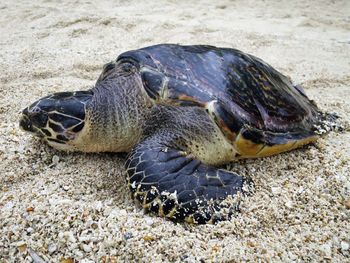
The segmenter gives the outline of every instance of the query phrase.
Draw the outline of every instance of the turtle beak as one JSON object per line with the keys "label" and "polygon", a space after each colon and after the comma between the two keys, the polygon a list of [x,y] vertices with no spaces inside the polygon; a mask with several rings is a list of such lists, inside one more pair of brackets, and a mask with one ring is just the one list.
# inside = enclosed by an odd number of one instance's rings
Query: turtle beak
{"label": "turtle beak", "polygon": [[22,118],[20,120],[19,125],[22,130],[30,132],[35,132],[35,130],[34,130],[30,121],[26,116],[22,116]]}
{"label": "turtle beak", "polygon": [[20,128],[21,128],[25,131],[35,133],[41,128],[45,127],[47,123],[48,119],[48,114],[45,112],[37,109],[33,110],[29,108],[27,108],[22,111],[22,115],[19,124]]}

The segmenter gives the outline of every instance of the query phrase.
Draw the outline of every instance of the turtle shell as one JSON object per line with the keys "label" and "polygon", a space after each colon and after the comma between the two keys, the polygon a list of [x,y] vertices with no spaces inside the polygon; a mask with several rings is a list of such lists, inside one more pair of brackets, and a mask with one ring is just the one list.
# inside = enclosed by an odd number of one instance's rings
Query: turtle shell
{"label": "turtle shell", "polygon": [[[138,67],[145,89],[150,97],[158,102],[184,106],[198,106],[206,108],[228,139],[232,140],[234,144],[244,143],[242,150],[243,154],[253,156],[264,147],[291,143],[296,146],[298,141],[308,141],[315,136],[313,125],[317,124],[319,112],[315,103],[308,98],[300,87],[292,84],[291,80],[258,58],[235,49],[202,45],[186,46],[171,44],[161,44],[123,53],[117,59],[117,63],[132,62]],[[254,148],[249,154],[249,146]]]}

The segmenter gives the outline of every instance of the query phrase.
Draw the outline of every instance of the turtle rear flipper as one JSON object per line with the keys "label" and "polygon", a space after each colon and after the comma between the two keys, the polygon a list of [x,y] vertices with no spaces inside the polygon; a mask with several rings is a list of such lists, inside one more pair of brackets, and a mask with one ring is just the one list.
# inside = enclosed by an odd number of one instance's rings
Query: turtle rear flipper
{"label": "turtle rear flipper", "polygon": [[229,218],[238,208],[239,203],[238,192],[244,193],[243,187],[247,179],[231,172],[206,165],[195,159],[174,145],[171,134],[161,135],[158,134],[142,142],[133,149],[128,158],[126,165],[129,186],[135,198],[140,201],[143,207],[160,215],[175,221],[185,221],[193,223],[201,223],[214,222]]}

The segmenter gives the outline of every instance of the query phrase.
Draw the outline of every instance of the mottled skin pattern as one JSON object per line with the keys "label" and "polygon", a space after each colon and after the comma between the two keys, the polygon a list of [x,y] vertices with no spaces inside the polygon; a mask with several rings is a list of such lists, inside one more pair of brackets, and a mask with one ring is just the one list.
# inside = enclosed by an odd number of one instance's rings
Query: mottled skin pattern
{"label": "mottled skin pattern", "polygon": [[129,152],[126,164],[127,180],[133,195],[146,209],[176,221],[186,221],[196,223],[213,222],[228,218],[238,208],[239,198],[226,202],[231,197],[239,197],[239,192],[246,193],[245,183],[251,181],[234,173],[216,167],[239,158],[262,157],[293,149],[317,139],[317,127],[321,126],[325,117],[307,97],[300,87],[294,86],[289,79],[259,59],[234,49],[205,46],[183,46],[165,44],[122,53],[114,62],[106,64],[94,88],[88,91],[57,93],[41,99],[24,110],[20,125],[25,130],[33,132],[42,137],[52,146],[60,150],[94,152]]}

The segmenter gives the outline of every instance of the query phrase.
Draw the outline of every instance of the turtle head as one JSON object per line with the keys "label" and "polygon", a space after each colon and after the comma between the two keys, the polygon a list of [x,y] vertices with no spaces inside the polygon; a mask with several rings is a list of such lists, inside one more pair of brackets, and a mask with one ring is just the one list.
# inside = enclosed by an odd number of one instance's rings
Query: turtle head
{"label": "turtle head", "polygon": [[93,91],[80,91],[76,92],[62,92],[53,94],[42,98],[32,104],[23,110],[19,125],[25,131],[31,132],[47,141],[49,145],[62,150],[74,150],[72,141],[76,139],[78,134],[81,132],[85,125],[86,105],[90,102],[93,95]]}
{"label": "turtle head", "polygon": [[119,66],[114,63],[109,63],[92,89],[87,91],[67,92],[56,93],[42,98],[32,104],[23,110],[20,122],[20,126],[23,130],[28,131],[43,138],[51,146],[60,150],[92,152],[129,152],[141,138],[145,121],[150,115],[153,106],[153,102],[143,89],[142,81],[136,69],[129,63],[123,63]]}

